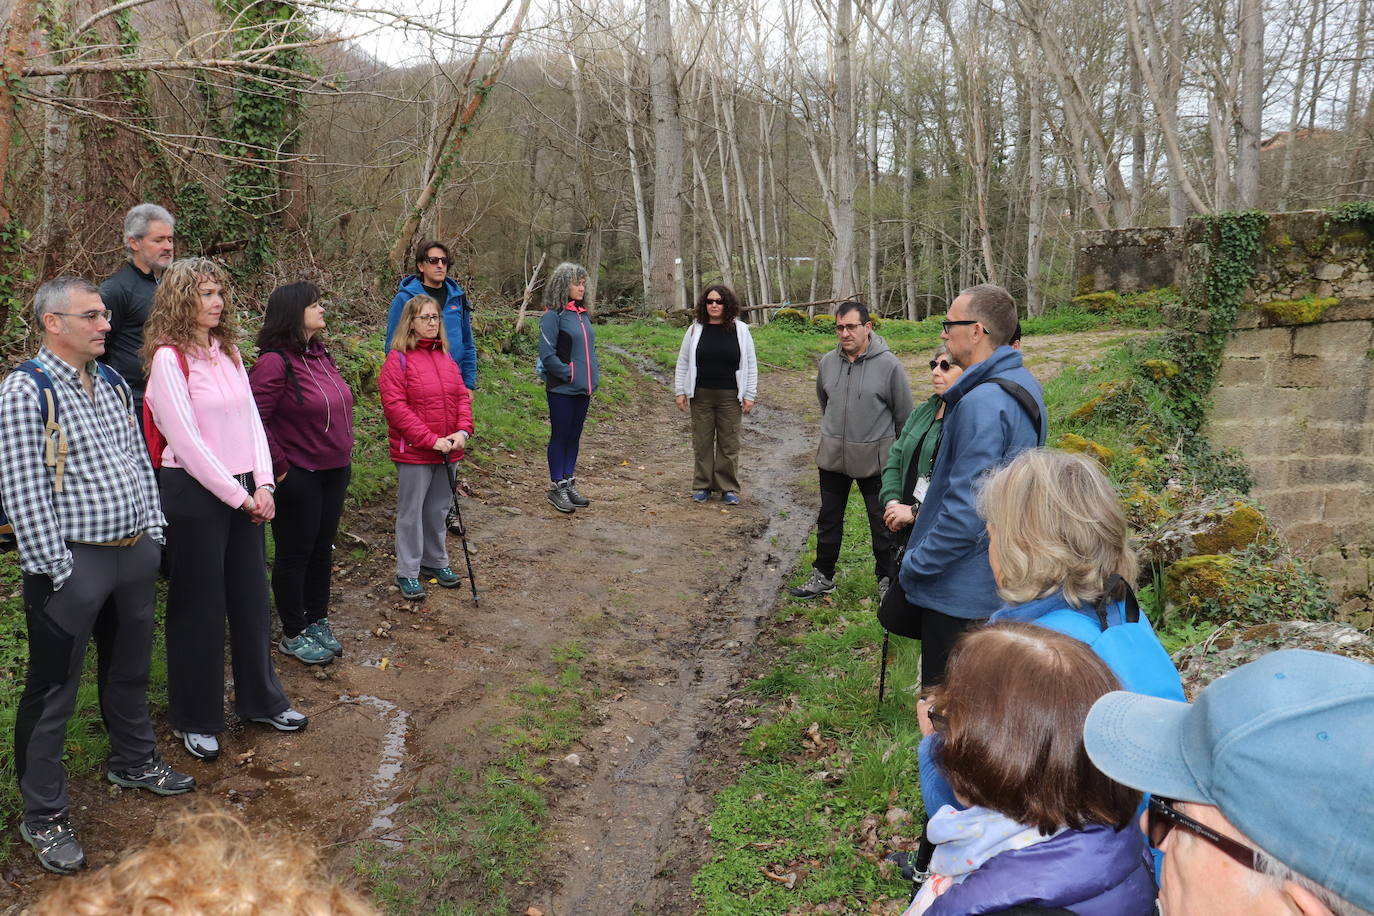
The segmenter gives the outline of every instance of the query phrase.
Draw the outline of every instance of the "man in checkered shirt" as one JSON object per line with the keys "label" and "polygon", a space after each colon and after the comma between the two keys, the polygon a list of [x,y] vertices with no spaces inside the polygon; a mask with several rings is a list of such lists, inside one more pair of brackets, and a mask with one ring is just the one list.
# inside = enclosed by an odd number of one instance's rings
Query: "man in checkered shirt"
{"label": "man in checkered shirt", "polygon": [[[44,392],[28,371],[14,371],[0,386],[0,498],[13,526],[21,564],[29,649],[26,681],[16,720],[15,764],[25,811],[20,831],[46,870],[70,875],[85,866],[85,855],[71,827],[62,758],[67,722],[74,711],[87,643],[94,634],[99,658],[100,705],[111,743],[107,777],[116,785],[171,795],[193,790],[194,779],[171,769],[158,755],[146,700],[154,620],[154,591],[165,524],[152,471],[123,380],[111,368],[98,366],[111,318],[96,288],[84,280],[65,276],[42,285],[33,298],[34,319],[44,341],[34,363],[50,381],[58,429],[45,428]],[[58,446],[65,437],[65,459]]]}

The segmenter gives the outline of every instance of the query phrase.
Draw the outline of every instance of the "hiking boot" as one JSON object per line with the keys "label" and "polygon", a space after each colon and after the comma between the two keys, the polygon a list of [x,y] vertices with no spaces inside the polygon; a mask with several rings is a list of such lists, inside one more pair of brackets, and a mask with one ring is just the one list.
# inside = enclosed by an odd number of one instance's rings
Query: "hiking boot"
{"label": "hiking boot", "polygon": [[422,600],[425,596],[425,592],[418,578],[400,576],[396,576],[395,581],[403,597],[409,600]]}
{"label": "hiking boot", "polygon": [[209,760],[217,758],[220,752],[219,744],[216,736],[211,734],[184,732],[173,729],[173,735],[182,740],[187,752],[198,759]]}
{"label": "hiking boot", "polygon": [[789,589],[789,593],[794,597],[809,599],[832,593],[835,589],[835,583],[833,579],[827,577],[818,570],[813,568],[807,580],[799,587]]}
{"label": "hiking boot", "polygon": [[36,852],[39,863],[47,871],[61,875],[71,875],[86,866],[86,857],[67,816],[63,814],[31,821],[23,821],[20,825],[21,836]]}
{"label": "hiking boot", "polygon": [[924,883],[930,878],[931,874],[930,870],[921,870],[917,868],[918,851],[902,851],[892,853],[885,857],[887,861],[893,862],[898,868],[903,878],[913,882],[914,890],[919,890]]}
{"label": "hiking boot", "polygon": [[711,495],[711,491],[708,489],[701,489],[693,491],[690,497],[693,501],[700,503],[704,503],[708,501]]}
{"label": "hiking boot", "polygon": [[879,606],[883,603],[884,599],[890,588],[891,584],[890,577],[884,576],[879,578],[877,583],[878,599]]}
{"label": "hiking boot", "polygon": [[448,566],[440,568],[421,566],[419,571],[422,578],[434,578],[440,586],[446,588],[457,588],[461,583],[461,577]]}
{"label": "hiking boot", "polygon": [[461,537],[465,536],[465,530],[458,518],[456,510],[451,504],[446,515],[445,525],[448,531],[454,535]]}
{"label": "hiking boot", "polygon": [[740,503],[740,499],[737,493],[730,491],[725,491],[722,496],[722,501],[725,505],[734,506],[738,506]]}
{"label": "hiking boot", "polygon": [[129,770],[108,770],[107,775],[109,782],[122,787],[148,790],[158,795],[167,796],[183,794],[195,789],[195,780],[189,775],[176,771],[155,755],[148,763]]}
{"label": "hiking boot", "polygon": [[322,618],[307,626],[303,632],[311,637],[317,643],[330,651],[336,657],[343,657],[343,648],[340,642],[334,635],[328,618]]}
{"label": "hiking boot", "polygon": [[309,665],[331,664],[335,657],[333,651],[320,644],[305,630],[293,637],[283,636],[278,643],[278,649],[283,653],[294,657],[303,663]]}
{"label": "hiking boot", "polygon": [[575,507],[568,495],[561,481],[553,484],[547,492],[547,499],[559,512],[567,514],[575,512]]}
{"label": "hiking boot", "polygon": [[578,508],[587,508],[590,504],[590,500],[581,495],[576,488],[576,484],[575,477],[567,477],[563,483],[563,489],[565,494],[572,505]]}
{"label": "hiking boot", "polygon": [[299,731],[308,725],[308,718],[290,707],[273,716],[253,717],[251,721],[272,726],[280,731],[289,732]]}

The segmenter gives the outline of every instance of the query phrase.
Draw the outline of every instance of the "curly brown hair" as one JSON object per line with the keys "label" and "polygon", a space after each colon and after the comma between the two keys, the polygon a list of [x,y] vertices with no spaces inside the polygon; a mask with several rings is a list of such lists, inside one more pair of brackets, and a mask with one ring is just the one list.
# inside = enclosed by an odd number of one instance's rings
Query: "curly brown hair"
{"label": "curly brown hair", "polygon": [[723,284],[713,284],[706,287],[701,293],[696,305],[695,320],[702,325],[709,324],[709,318],[706,298],[712,291],[717,293],[723,306],[723,324],[732,327],[740,312],[740,304],[734,291],[729,287]]}
{"label": "curly brown hair", "polygon": [[224,306],[218,326],[209,330],[209,335],[220,342],[221,348],[236,362],[240,361],[237,346],[237,329],[229,276],[222,266],[209,258],[197,257],[175,261],[164,273],[158,285],[144,330],[144,341],[141,353],[145,373],[149,370],[158,347],[170,345],[183,352],[193,352],[201,349],[201,329],[197,320],[199,309],[199,285],[207,280],[222,287]]}

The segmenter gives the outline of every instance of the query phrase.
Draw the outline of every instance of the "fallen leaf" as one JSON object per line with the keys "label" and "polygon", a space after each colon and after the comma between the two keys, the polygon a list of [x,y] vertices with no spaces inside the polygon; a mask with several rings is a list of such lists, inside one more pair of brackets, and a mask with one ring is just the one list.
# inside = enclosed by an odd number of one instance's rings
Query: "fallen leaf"
{"label": "fallen leaf", "polygon": [[236,765],[242,766],[248,764],[256,755],[256,748],[251,748],[235,756]]}
{"label": "fallen leaf", "polygon": [[797,879],[797,874],[794,872],[789,872],[785,874],[778,874],[773,872],[766,866],[760,866],[760,870],[765,877],[790,889],[794,889]]}
{"label": "fallen leaf", "polygon": [[390,661],[389,657],[382,657],[379,662],[378,666],[379,670],[385,670],[389,667]]}
{"label": "fallen leaf", "polygon": [[544,911],[534,906],[529,906],[525,912],[524,916],[544,916]]}

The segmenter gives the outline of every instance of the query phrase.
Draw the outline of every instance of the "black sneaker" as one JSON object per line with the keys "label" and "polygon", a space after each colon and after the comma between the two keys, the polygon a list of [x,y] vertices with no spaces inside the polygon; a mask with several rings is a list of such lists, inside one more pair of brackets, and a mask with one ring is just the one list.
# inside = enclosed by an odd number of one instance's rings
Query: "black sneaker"
{"label": "black sneaker", "polygon": [[112,769],[107,772],[107,778],[113,784],[127,788],[141,788],[163,796],[179,795],[191,791],[196,787],[194,777],[176,771],[155,755],[148,763],[129,770],[116,771]]}
{"label": "black sneaker", "polygon": [[64,814],[20,824],[21,837],[35,850],[40,865],[47,871],[61,875],[72,875],[86,866],[86,856],[70,824],[68,816]]}

